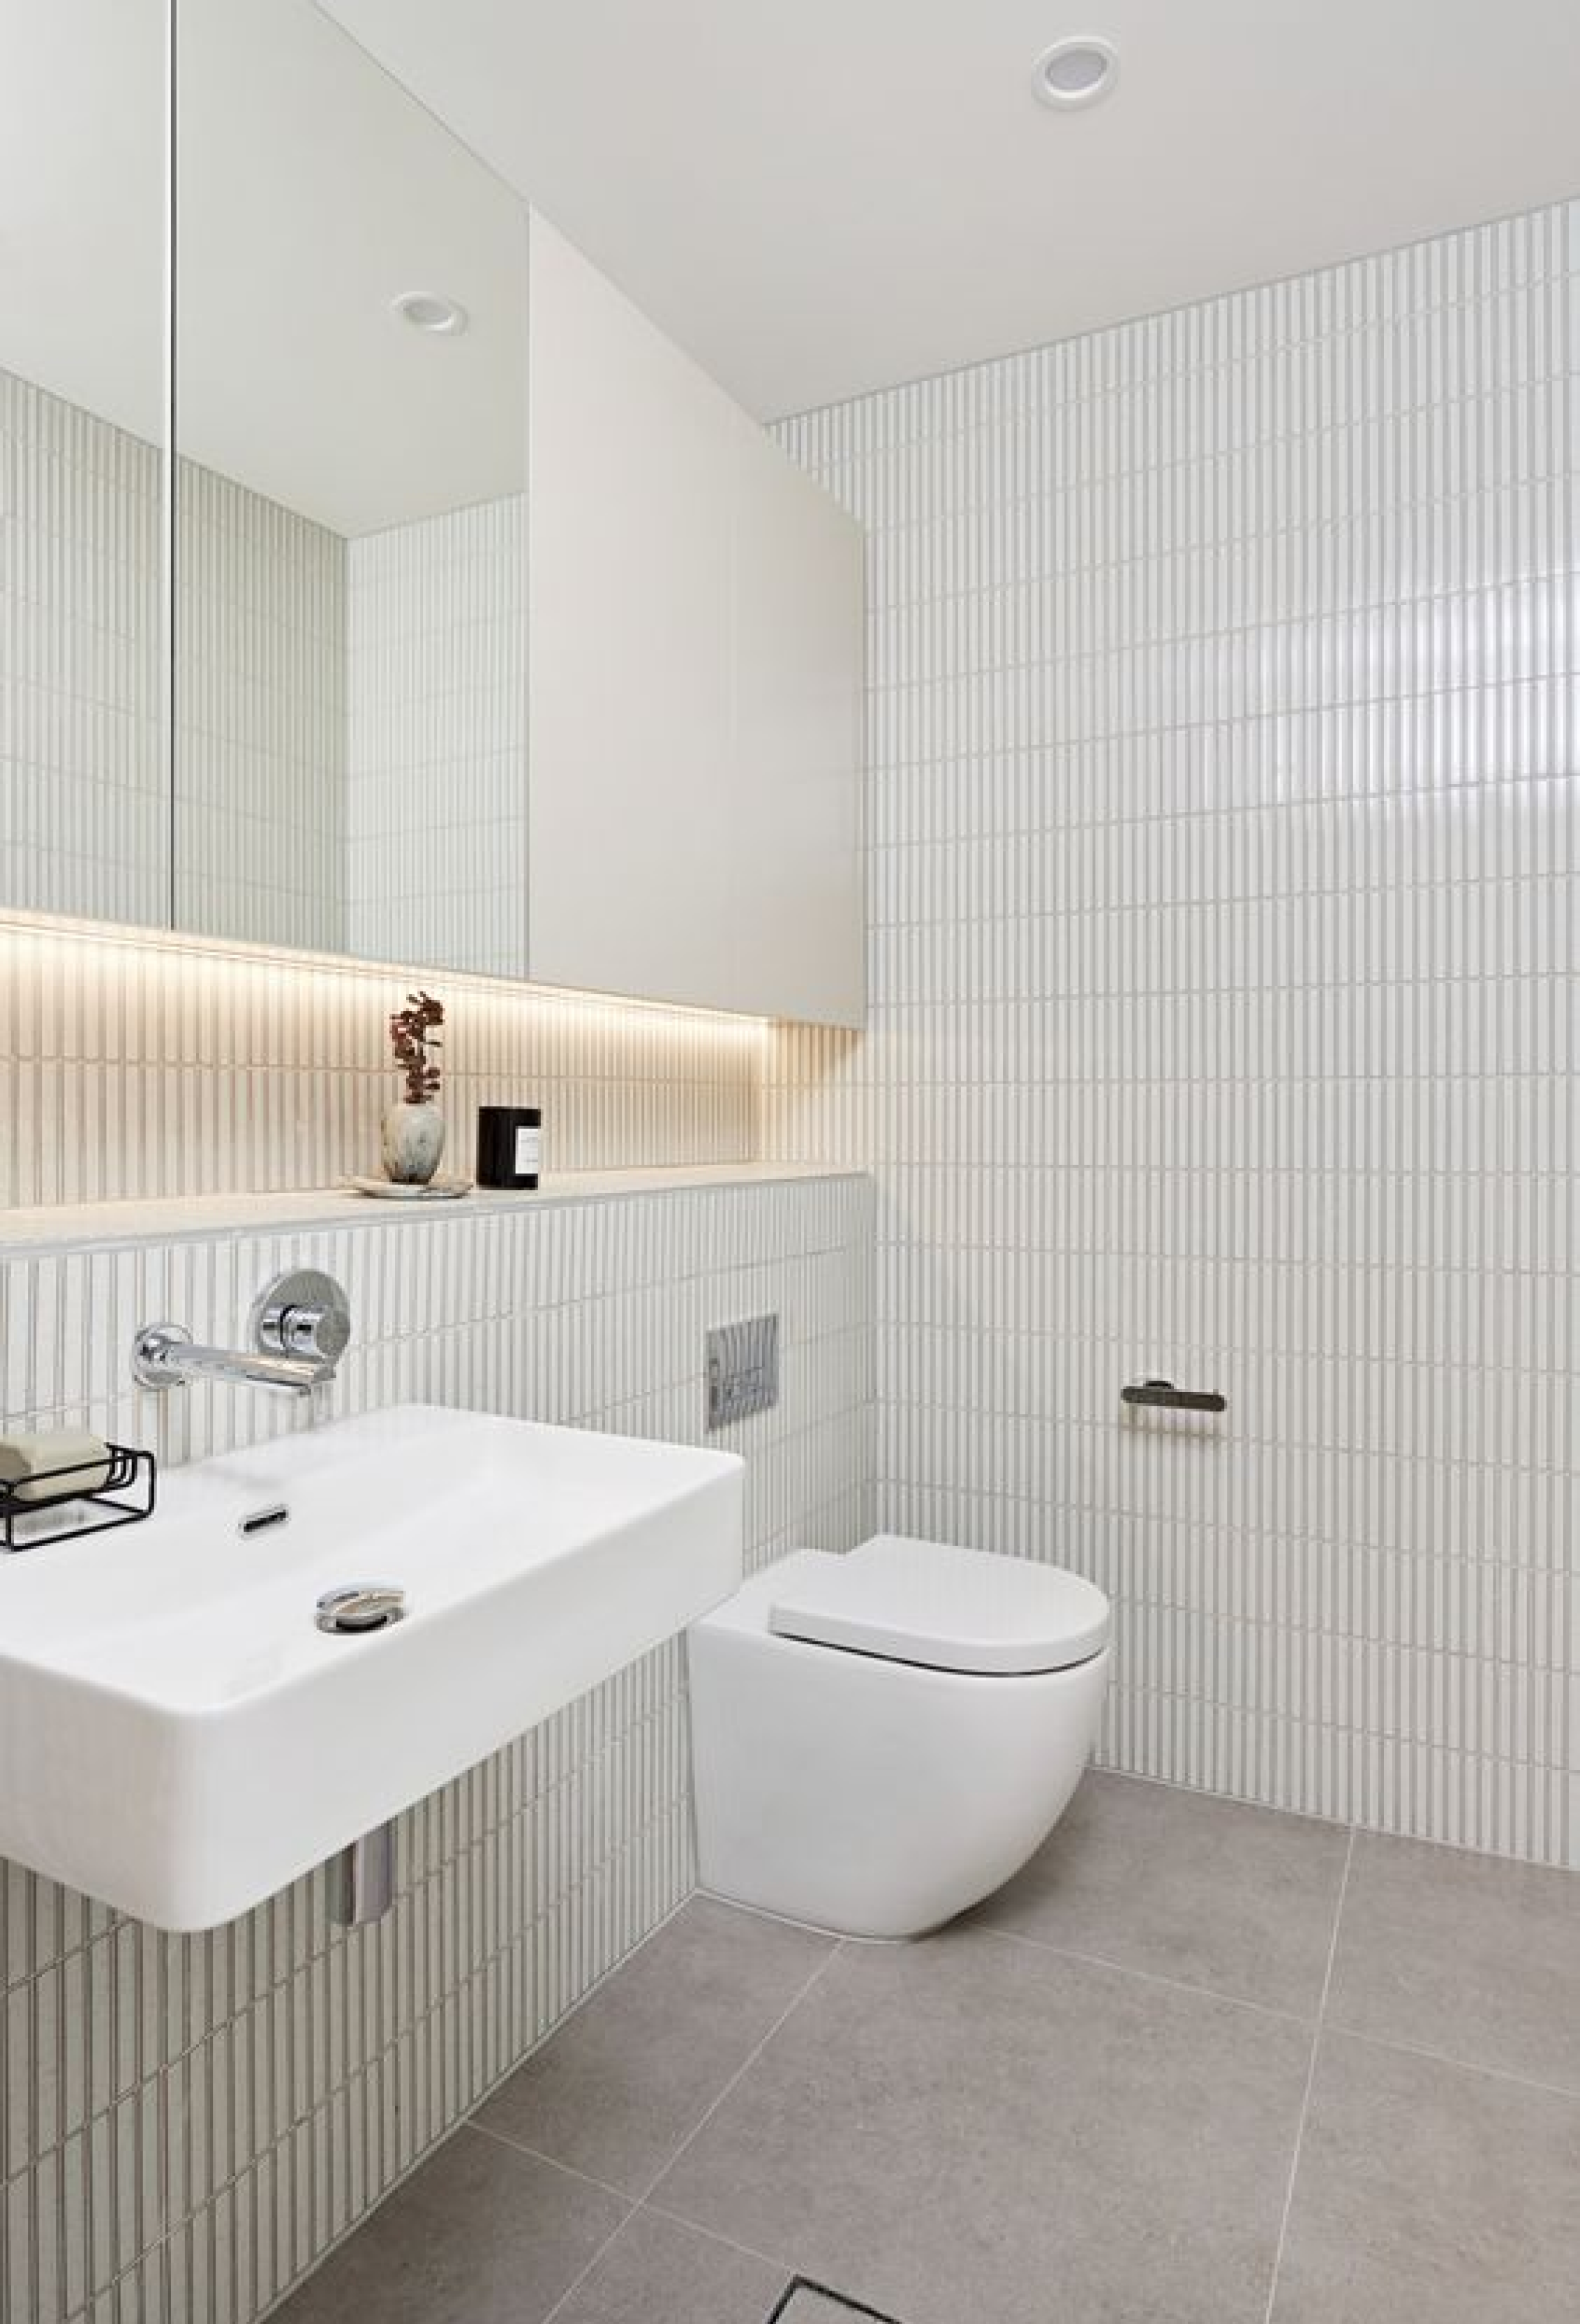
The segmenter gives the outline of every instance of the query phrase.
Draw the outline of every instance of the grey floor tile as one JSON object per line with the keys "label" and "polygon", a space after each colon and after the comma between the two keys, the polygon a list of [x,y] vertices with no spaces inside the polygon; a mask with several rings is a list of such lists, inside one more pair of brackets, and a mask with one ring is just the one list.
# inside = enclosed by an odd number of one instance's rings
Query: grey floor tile
{"label": "grey floor tile", "polygon": [[1054,1833],[1024,1870],[980,1909],[989,1925],[1264,2006],[1314,2016],[1320,1999],[1349,1839],[1344,1828],[1132,1778],[1089,1773]]}
{"label": "grey floor tile", "polygon": [[652,2211],[638,2210],[561,2310],[554,2324],[764,2324],[786,2288],[786,2272]]}
{"label": "grey floor tile", "polygon": [[845,1947],[660,2183],[657,2202],[911,2324],[1047,2324],[1053,2310],[1083,2323],[1261,2324],[1309,2057],[1309,2034],[1294,2021],[1165,1986],[968,1926],[909,1947]]}
{"label": "grey floor tile", "polygon": [[1529,1867],[1422,1843],[1358,1836],[1344,1903],[1328,2010],[1329,2023],[1354,2032],[1431,2050],[1453,2058],[1580,2090],[1580,1875]]}
{"label": "grey floor tile", "polygon": [[540,2324],[627,2215],[620,2198],[465,2126],[405,2181],[277,2313],[273,2324],[346,2324],[346,2319],[377,2319],[377,2324]]}
{"label": "grey floor tile", "polygon": [[478,2117],[489,2128],[633,2194],[642,2193],[827,1953],[832,1941],[707,1899],[694,1899],[632,1957],[490,2100]]}
{"label": "grey floor tile", "polygon": [[1273,2313],[1274,2324],[1572,2324],[1580,2309],[1580,2099],[1352,2038],[1324,2034]]}

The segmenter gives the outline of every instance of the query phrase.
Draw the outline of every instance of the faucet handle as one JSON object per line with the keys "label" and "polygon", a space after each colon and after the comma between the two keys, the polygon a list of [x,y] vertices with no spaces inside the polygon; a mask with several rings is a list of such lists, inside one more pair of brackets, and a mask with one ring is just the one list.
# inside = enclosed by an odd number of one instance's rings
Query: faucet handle
{"label": "faucet handle", "polygon": [[262,1354],[291,1356],[318,1361],[325,1368],[326,1378],[338,1363],[352,1336],[349,1300],[337,1280],[319,1270],[305,1268],[289,1271],[272,1281],[260,1295],[252,1310],[249,1334],[253,1347]]}

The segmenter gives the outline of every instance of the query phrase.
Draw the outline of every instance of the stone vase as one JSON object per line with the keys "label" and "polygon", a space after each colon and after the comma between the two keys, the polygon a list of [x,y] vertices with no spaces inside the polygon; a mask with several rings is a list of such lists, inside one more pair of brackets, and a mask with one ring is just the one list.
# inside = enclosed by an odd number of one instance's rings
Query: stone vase
{"label": "stone vase", "polygon": [[382,1119],[382,1154],[386,1175],[393,1184],[425,1185],[432,1180],[443,1154],[446,1124],[434,1104],[396,1101],[386,1107]]}

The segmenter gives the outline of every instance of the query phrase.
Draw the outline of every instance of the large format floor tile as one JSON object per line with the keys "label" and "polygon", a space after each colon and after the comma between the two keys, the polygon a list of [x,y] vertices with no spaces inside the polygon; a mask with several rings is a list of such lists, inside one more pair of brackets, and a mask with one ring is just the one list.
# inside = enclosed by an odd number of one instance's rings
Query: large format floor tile
{"label": "large format floor tile", "polygon": [[739,2251],[694,2229],[646,2209],[638,2210],[558,2313],[553,2324],[764,2324],[787,2289],[787,2271]]}
{"label": "large format floor tile", "polygon": [[617,2197],[465,2126],[402,2184],[359,2232],[344,2243],[278,2313],[279,2324],[348,2324],[351,2319],[379,2324],[541,2324],[624,2218],[627,2209]]}
{"label": "large format floor tile", "polygon": [[1272,2324],[1572,2324],[1580,2309],[1580,2098],[1344,2036],[1324,2034],[1304,2138]]}
{"label": "large format floor tile", "polygon": [[[707,1900],[696,1900],[600,1989],[467,2127],[425,2163],[280,2312],[299,2324],[763,2324],[797,2275],[914,2324],[1262,2324],[1340,1888],[1339,1937],[1276,2293],[1275,2324],[1572,2324],[1580,2299],[1580,1879],[1411,1843],[1357,1837],[1345,1885],[1344,1832],[1125,1778],[1095,1777],[1037,1864],[972,1923],[909,1947],[844,1945]],[[808,2288],[781,2324],[849,2324],[850,2310]]]}
{"label": "large format floor tile", "polygon": [[699,1897],[688,1904],[587,2000],[492,2098],[477,2117],[486,2128],[637,2196],[643,2192],[830,1951],[831,1940]]}
{"label": "large format floor tile", "polygon": [[1124,1776],[1088,1774],[1054,1834],[1021,1875],[981,1909],[988,1923],[1052,1945],[1296,2014],[1315,2015],[1321,1997],[1349,1839],[1345,1829]]}
{"label": "large format floor tile", "polygon": [[1261,2324],[1309,2055],[1309,2034],[1294,2022],[968,1928],[909,1948],[844,1948],[660,2183],[655,2201],[912,2324],[1046,2324],[1054,2311],[1086,2324]]}
{"label": "large format floor tile", "polygon": [[1570,1872],[1523,1866],[1427,1844],[1357,1836],[1335,1960],[1327,2018],[1334,2025],[1436,2052],[1454,2059],[1580,2090],[1580,1879]]}

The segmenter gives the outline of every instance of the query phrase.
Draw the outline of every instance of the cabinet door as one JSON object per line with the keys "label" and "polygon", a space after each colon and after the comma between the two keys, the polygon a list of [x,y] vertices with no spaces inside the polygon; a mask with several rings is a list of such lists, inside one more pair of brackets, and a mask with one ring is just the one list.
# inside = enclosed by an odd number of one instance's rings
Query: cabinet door
{"label": "cabinet door", "polygon": [[759,1013],[858,1026],[864,1018],[864,931],[860,837],[864,643],[864,565],[861,530],[824,490],[790,462],[772,440],[743,416],[737,432],[735,558],[735,707],[729,820],[737,856],[732,938],[735,987]]}
{"label": "cabinet door", "polygon": [[0,908],[152,926],[170,925],[171,797],[167,691],[170,575],[162,516],[168,487],[167,309],[170,15],[169,0],[13,0],[5,12],[0,87]]}
{"label": "cabinet door", "polygon": [[533,979],[700,1005],[751,1009],[732,982],[730,836],[725,808],[732,724],[732,495],[737,410],[723,392],[555,231],[532,219],[530,342],[530,956]]}

